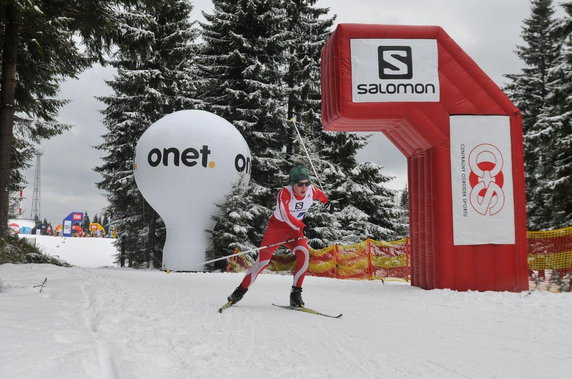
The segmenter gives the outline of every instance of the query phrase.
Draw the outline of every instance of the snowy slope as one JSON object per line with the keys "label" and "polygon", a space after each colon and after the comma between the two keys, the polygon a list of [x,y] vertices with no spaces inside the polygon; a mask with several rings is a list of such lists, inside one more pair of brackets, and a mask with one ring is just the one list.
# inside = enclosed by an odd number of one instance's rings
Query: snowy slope
{"label": "snowy slope", "polygon": [[[0,295],[0,378],[64,378],[322,378],[485,378],[568,378],[572,368],[572,293],[531,293],[454,292],[447,290],[428,291],[402,284],[382,284],[377,281],[354,281],[307,277],[303,297],[308,305],[328,313],[344,312],[342,319],[332,319],[271,307],[272,302],[287,303],[291,277],[269,274],[262,274],[240,304],[219,315],[216,310],[241,279],[242,274],[170,273],[111,268],[64,268],[48,265],[8,265],[0,265],[0,278],[9,288]],[[33,286],[41,283],[47,277],[47,286],[41,291]]]}
{"label": "snowy slope", "polygon": [[52,236],[32,235],[21,234],[20,237],[26,238],[43,252],[75,266],[88,267],[117,266],[114,262],[115,256],[118,252],[114,245],[115,239],[107,238],[89,238],[67,237]]}

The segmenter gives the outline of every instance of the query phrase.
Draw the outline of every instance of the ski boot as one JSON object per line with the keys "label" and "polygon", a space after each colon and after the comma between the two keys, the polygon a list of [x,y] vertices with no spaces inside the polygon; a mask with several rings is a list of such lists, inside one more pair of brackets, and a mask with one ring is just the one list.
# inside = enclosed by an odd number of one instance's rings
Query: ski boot
{"label": "ski boot", "polygon": [[292,286],[292,290],[290,294],[290,305],[294,307],[298,307],[302,308],[304,307],[304,303],[302,299],[301,292],[302,294],[302,288],[300,287]]}
{"label": "ski boot", "polygon": [[243,288],[239,285],[234,291],[227,299],[230,303],[235,304],[241,300],[244,295],[248,290]]}

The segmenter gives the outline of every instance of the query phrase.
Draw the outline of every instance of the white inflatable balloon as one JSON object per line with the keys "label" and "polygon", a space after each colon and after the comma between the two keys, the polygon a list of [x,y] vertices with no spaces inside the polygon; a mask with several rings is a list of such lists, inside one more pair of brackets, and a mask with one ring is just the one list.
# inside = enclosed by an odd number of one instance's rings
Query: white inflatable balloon
{"label": "white inflatable balloon", "polygon": [[239,132],[231,123],[216,115],[205,111],[195,110],[186,110],[169,114],[153,124],[143,133],[136,146],[134,173],[137,186],[148,203],[159,213],[166,225],[166,240],[163,251],[163,270],[190,271],[203,269],[201,263],[205,261],[205,252],[210,243],[208,230],[212,230],[214,223],[211,217],[219,212],[216,204],[222,204],[236,182],[248,183],[251,169],[251,156],[247,143]]}

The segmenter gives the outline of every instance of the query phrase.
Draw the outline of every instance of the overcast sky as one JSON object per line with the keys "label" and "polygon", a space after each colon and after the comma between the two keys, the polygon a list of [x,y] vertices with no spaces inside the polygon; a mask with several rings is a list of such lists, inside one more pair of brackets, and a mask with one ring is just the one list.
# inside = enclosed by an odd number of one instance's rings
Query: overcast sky
{"label": "overcast sky", "polygon": [[[355,23],[441,26],[460,46],[500,87],[505,83],[503,75],[520,71],[522,64],[514,52],[516,45],[522,44],[521,35],[522,21],[530,15],[529,0],[318,0],[317,6],[330,8],[330,15],[337,15],[337,23]],[[73,129],[44,143],[42,147],[44,151],[41,164],[41,219],[46,218],[56,225],[72,211],[88,212],[90,218],[96,213],[100,214],[107,203],[102,192],[97,189],[95,183],[102,178],[92,169],[100,164],[100,157],[105,154],[92,148],[102,142],[101,136],[106,132],[99,112],[104,106],[95,96],[110,95],[111,91],[103,81],[113,79],[114,71],[110,68],[95,67],[83,73],[78,80],[70,80],[63,84],[60,97],[72,100],[60,113],[60,122],[74,125]],[[383,166],[387,175],[396,177],[388,187],[402,190],[407,180],[405,157],[380,133],[376,133],[370,145],[357,156],[362,161],[372,161]],[[34,177],[34,166],[25,172],[29,184],[24,193],[24,217],[30,217]],[[201,11],[211,11],[212,5],[210,0],[194,0],[193,18],[202,19]],[[561,15],[560,1],[555,1],[556,12]]]}

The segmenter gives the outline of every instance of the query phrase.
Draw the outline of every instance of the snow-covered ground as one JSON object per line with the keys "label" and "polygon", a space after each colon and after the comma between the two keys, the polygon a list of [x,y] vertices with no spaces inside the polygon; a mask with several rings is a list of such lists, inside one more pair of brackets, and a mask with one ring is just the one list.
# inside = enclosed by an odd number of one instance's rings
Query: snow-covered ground
{"label": "snow-covered ground", "polygon": [[[48,265],[5,265],[0,266],[0,279],[6,288],[0,296],[0,377],[13,379],[80,378],[469,378],[569,378],[572,371],[572,294],[541,292],[526,293],[456,292],[448,290],[424,290],[404,284],[306,277],[304,298],[308,306],[329,313],[344,313],[342,319],[333,319],[272,307],[272,302],[287,303],[291,276],[262,274],[241,303],[219,315],[217,309],[242,278],[242,274],[200,273],[170,273],[113,268],[65,268]],[[42,291],[37,287],[46,277],[48,281]]]}
{"label": "snow-covered ground", "polygon": [[113,244],[116,239],[104,238],[93,238],[63,237],[22,234],[19,236],[27,239],[45,253],[75,266],[88,267],[117,266],[114,262],[117,249]]}

